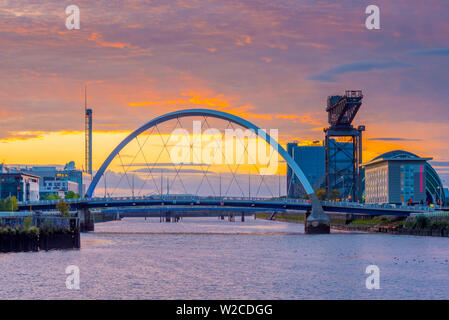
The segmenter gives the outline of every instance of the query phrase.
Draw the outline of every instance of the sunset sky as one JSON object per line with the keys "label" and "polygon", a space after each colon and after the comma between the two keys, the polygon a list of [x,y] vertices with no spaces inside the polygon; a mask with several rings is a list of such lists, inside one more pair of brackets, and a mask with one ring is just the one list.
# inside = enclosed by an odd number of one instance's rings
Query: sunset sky
{"label": "sunset sky", "polygon": [[[363,156],[366,161],[388,150],[403,149],[424,156],[433,157],[435,167],[442,176],[445,185],[449,185],[449,111],[449,2],[445,0],[418,0],[334,1],[311,0],[179,1],[164,0],[156,1],[84,1],[80,0],[60,1],[0,1],[0,161],[9,164],[63,164],[73,159],[80,168],[84,161],[84,85],[88,84],[88,103],[94,113],[94,170],[98,168],[110,152],[127,134],[155,116],[183,108],[212,108],[239,115],[263,128],[278,128],[281,143],[296,140],[323,140],[323,128],[327,126],[326,101],[328,95],[344,93],[345,89],[360,89],[364,92],[363,106],[353,123],[366,125]],[[365,29],[365,8],[371,4],[379,5],[381,13],[381,30]],[[67,30],[65,8],[72,4],[79,6],[81,15],[81,30]]]}

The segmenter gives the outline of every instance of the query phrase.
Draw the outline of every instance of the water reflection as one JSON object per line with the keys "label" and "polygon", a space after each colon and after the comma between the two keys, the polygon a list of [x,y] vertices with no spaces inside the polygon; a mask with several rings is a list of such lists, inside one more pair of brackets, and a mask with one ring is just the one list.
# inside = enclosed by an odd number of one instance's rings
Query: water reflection
{"label": "water reflection", "polygon": [[[142,218],[130,218],[119,221],[97,224],[95,234],[83,234],[82,239],[82,249],[78,251],[58,251],[31,253],[16,253],[0,254],[0,299],[9,299],[183,299],[397,299],[449,299],[449,247],[447,238],[417,237],[374,234],[336,233],[329,235],[303,235],[303,225],[247,218],[245,222],[232,222],[219,220],[215,218],[184,218],[180,223],[160,223],[159,218],[146,221]],[[79,266],[81,273],[81,289],[76,292],[65,288],[65,267],[71,264]],[[380,290],[366,290],[365,285],[365,267],[371,264],[379,265],[381,275]]]}

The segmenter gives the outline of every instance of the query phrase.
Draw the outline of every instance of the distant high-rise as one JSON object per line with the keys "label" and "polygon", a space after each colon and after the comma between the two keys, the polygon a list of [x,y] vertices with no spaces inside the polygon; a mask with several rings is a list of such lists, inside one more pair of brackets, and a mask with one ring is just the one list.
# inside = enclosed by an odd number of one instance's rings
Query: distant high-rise
{"label": "distant high-rise", "polygon": [[[287,151],[303,171],[312,186],[315,190],[322,188],[325,182],[325,151],[324,146],[299,146],[296,142],[287,144]],[[307,195],[299,180],[293,173],[293,172],[289,166],[287,166],[287,193],[289,198],[302,198]]]}
{"label": "distant high-rise", "polygon": [[87,106],[87,89],[85,86],[85,170],[90,174],[92,174],[92,109],[88,109]]}

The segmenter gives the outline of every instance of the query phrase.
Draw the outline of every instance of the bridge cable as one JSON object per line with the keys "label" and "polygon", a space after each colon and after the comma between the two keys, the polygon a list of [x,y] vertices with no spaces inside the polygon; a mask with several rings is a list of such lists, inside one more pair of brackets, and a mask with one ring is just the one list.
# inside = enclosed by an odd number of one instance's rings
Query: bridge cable
{"label": "bridge cable", "polygon": [[[232,182],[235,181],[240,190],[243,196],[244,194],[244,192],[240,186],[236,178],[236,173],[239,167],[240,167],[240,163],[239,163],[237,163],[236,169],[233,171],[229,164],[228,165],[229,169],[230,168],[232,175],[232,177],[229,185],[226,191],[226,195],[227,195],[229,190],[232,185]],[[235,129],[234,128],[231,121],[229,121],[229,123],[227,127],[225,130],[229,128],[229,124],[230,124],[233,129]],[[241,158],[240,157],[239,162],[240,162]],[[244,153],[243,154],[244,156]]]}
{"label": "bridge cable", "polygon": [[[136,140],[139,146],[141,154],[142,154],[147,168],[151,176],[151,180],[155,186],[156,190],[158,194],[160,193],[159,190],[157,183],[156,184],[153,174],[152,176],[152,171],[149,165],[145,155],[143,151],[143,147],[144,147],[147,141],[151,134],[151,132],[147,137],[147,138],[143,144],[144,145],[141,145],[138,139],[138,136],[136,136]],[[142,185],[138,192],[138,194],[139,196],[145,184],[146,184],[148,176],[148,172],[147,175],[144,180]],[[154,131],[154,126],[153,129]]]}
{"label": "bridge cable", "polygon": [[[162,137],[162,134],[161,134],[159,129],[156,124],[157,130],[160,136],[162,141],[163,141],[163,151],[164,149],[166,150],[170,160],[171,162],[171,156],[168,150],[167,145],[167,144],[169,140],[169,137],[165,143]],[[170,131],[174,131],[177,127],[179,122],[179,118],[178,121],[175,125],[175,127]],[[181,179],[181,183],[183,187],[186,194],[187,194],[187,191]],[[175,169],[176,171],[176,167],[175,165]],[[181,164],[181,166],[180,169],[182,166]],[[176,180],[176,175],[175,178]],[[163,190],[162,191],[163,193]]]}
{"label": "bridge cable", "polygon": [[[256,196],[256,198],[259,192],[263,181],[264,182],[265,182],[265,185],[272,196],[273,198],[274,196],[274,195],[271,190],[264,180],[264,176],[260,174],[260,170],[257,165],[257,161],[255,161],[253,157],[250,154],[247,147],[243,142],[239,140],[240,144],[243,146],[244,150],[243,155],[245,154],[245,150],[248,156],[248,163],[250,158],[255,164],[252,165],[256,168],[256,169],[259,175],[260,176],[262,176]],[[274,153],[274,152],[272,152],[269,160],[270,162]],[[256,139],[258,139],[258,136],[251,130],[255,136]],[[234,130],[236,130],[235,129],[232,123],[231,125]],[[270,150],[273,149],[270,144]]]}
{"label": "bridge cable", "polygon": [[[199,186],[198,187],[196,192],[198,196],[198,193],[204,181],[204,178],[206,178],[206,180],[214,195],[215,196],[217,195],[208,177],[209,170],[212,164],[212,162],[210,163],[206,166],[206,170],[203,169],[203,162],[201,158],[200,163],[200,167],[203,173],[203,175]],[[212,129],[210,125],[207,120],[207,116],[203,116],[204,120],[205,121],[201,123],[201,130],[203,129],[203,125],[207,125],[208,130],[209,129]],[[213,139],[217,147],[218,150],[220,147],[217,143],[215,139]],[[221,152],[223,151],[220,148]],[[195,155],[195,152],[192,153]]]}
{"label": "bridge cable", "polygon": [[[176,167],[176,165],[174,165],[176,173],[174,178],[170,185],[169,184],[169,189],[172,189],[172,187],[176,180],[177,177],[181,183],[182,186],[185,194],[188,194],[188,192],[185,186],[181,176],[179,174],[184,164],[184,162],[181,162],[179,168]],[[176,118],[177,122],[175,127],[172,131],[176,129],[178,127],[178,123],[181,129],[183,128],[182,124],[179,119],[179,117]],[[171,158],[171,154],[167,151],[169,153],[169,157],[172,164],[175,164],[174,163]]]}

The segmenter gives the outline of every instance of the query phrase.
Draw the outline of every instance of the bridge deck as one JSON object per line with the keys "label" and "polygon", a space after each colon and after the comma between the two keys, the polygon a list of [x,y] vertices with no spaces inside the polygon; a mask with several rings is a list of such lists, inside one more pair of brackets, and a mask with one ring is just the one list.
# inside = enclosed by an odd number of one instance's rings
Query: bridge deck
{"label": "bridge deck", "polygon": [[[306,211],[311,209],[311,203],[305,200],[293,199],[242,198],[198,197],[184,197],[168,196],[166,197],[139,197],[97,198],[71,199],[65,201],[70,205],[72,210],[77,209],[135,207],[160,207],[157,210],[179,207],[210,207],[221,207],[227,210],[242,211],[242,209],[253,210],[299,210]],[[322,201],[323,210],[327,212],[354,213],[376,215],[394,215],[403,216],[411,213],[430,212],[435,209],[422,206],[405,206],[383,205],[364,204],[347,202],[340,202]],[[37,202],[19,202],[19,210],[55,210],[58,200],[52,201],[45,200]]]}

